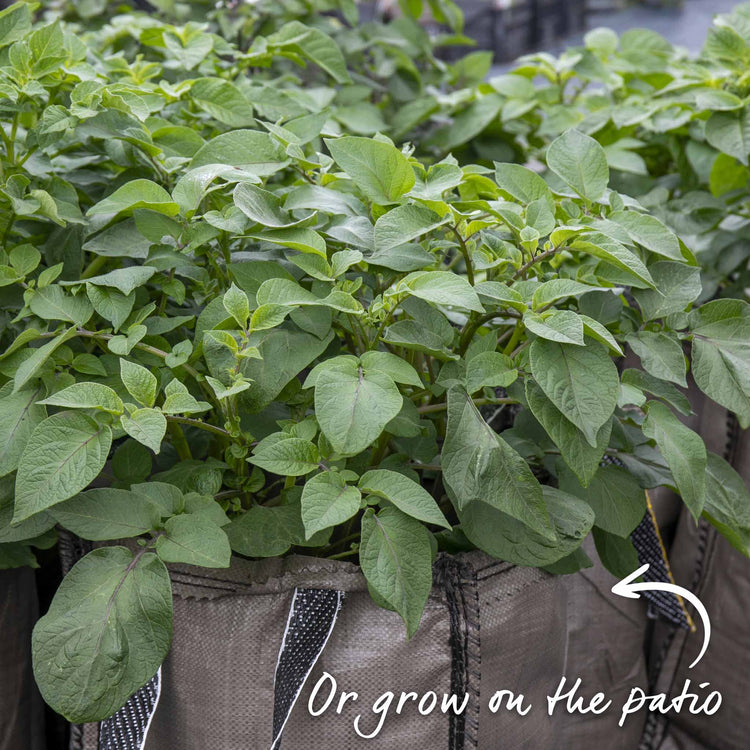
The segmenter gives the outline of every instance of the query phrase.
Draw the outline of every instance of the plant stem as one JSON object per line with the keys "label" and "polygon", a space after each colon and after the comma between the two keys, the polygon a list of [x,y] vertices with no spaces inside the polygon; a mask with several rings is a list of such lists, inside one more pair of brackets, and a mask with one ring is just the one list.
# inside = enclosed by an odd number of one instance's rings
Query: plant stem
{"label": "plant stem", "polygon": [[198,428],[206,431],[231,441],[233,436],[227,430],[200,420],[166,414],[167,422],[176,425],[184,425]]}
{"label": "plant stem", "polygon": [[517,280],[519,278],[524,277],[527,271],[536,264],[553,256],[559,248],[558,247],[554,247],[535,256],[515,272],[513,276],[513,280]]}
{"label": "plant stem", "polygon": [[474,273],[468,248],[465,240],[458,230],[454,225],[450,225],[450,227],[457,239],[461,248],[461,253],[464,259],[466,267],[467,279],[473,287],[475,282],[474,277]]}
{"label": "plant stem", "polygon": [[179,422],[173,418],[167,417],[167,425],[172,441],[180,460],[188,460],[192,459],[192,454],[188,443]]}
{"label": "plant stem", "polygon": [[[482,398],[472,400],[475,406],[497,405],[504,404],[517,404],[518,400],[507,398],[492,399]],[[418,413],[423,414],[437,413],[447,410],[447,402],[443,402],[436,404],[429,404],[418,408]]]}

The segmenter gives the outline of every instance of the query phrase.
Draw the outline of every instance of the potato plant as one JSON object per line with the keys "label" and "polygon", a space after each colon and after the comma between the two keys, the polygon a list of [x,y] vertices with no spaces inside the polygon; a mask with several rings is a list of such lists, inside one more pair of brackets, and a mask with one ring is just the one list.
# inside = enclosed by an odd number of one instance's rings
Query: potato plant
{"label": "potato plant", "polygon": [[[701,259],[644,203],[611,186],[607,148],[581,129],[568,128],[545,148],[546,171],[506,162],[460,163],[449,154],[430,161],[379,132],[372,137],[329,126],[336,105],[298,87],[277,88],[308,111],[280,111],[253,98],[263,80],[238,67],[231,76],[209,75],[239,64],[220,37],[143,18],[122,31],[103,30],[89,50],[65,23],[32,26],[29,5],[18,4],[0,14],[0,107],[2,114],[0,297],[0,566],[34,564],[34,548],[52,545],[58,528],[92,541],[98,547],[72,568],[33,635],[34,672],[46,702],[74,722],[107,718],[154,674],[170,647],[172,610],[168,563],[227,568],[233,554],[258,559],[296,553],[359,563],[375,602],[401,615],[408,635],[415,633],[431,587],[434,555],[478,548],[497,558],[562,574],[592,565],[580,545],[591,532],[603,564],[620,576],[638,564],[629,536],[646,512],[645,488],[672,486],[695,518],[706,516],[745,554],[750,540],[750,497],[739,476],[678,418],[691,410],[683,391],[689,371],[708,396],[735,411],[744,428],[750,421],[750,307],[741,298],[705,301]],[[349,86],[333,41],[301,30],[293,42],[282,29],[251,45],[272,68],[276,57],[305,58],[336,92]],[[622,366],[626,347],[640,356],[641,369]]]}

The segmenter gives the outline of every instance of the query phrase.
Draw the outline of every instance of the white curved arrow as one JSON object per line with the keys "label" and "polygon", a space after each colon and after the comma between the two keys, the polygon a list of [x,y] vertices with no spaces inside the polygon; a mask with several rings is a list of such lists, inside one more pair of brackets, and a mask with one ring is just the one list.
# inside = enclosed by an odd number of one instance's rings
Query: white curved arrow
{"label": "white curved arrow", "polygon": [[696,595],[684,588],[671,583],[653,582],[635,582],[635,580],[645,573],[649,569],[649,564],[645,564],[614,585],[611,590],[614,594],[629,598],[640,598],[639,591],[665,591],[678,595],[691,602],[699,614],[703,622],[704,638],[702,649],[689,668],[693,667],[700,661],[707,649],[710,641],[711,633],[710,619],[706,609]]}

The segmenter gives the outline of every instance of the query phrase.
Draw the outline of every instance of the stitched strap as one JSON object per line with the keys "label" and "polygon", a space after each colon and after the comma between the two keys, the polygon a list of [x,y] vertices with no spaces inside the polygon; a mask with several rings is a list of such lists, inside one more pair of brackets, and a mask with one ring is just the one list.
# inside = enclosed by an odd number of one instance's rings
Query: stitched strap
{"label": "stitched strap", "polygon": [[[646,491],[647,511],[641,522],[632,533],[630,537],[638,555],[639,564],[649,563],[649,568],[642,577],[648,582],[664,582],[675,583],[669,563],[666,550],[657,523],[649,494]],[[653,616],[660,615],[677,626],[694,632],[696,628],[681,596],[671,592],[659,591],[643,591],[643,597],[649,601],[649,613]]]}
{"label": "stitched strap", "polygon": [[161,691],[161,667],[151,680],[134,694],[121,709],[112,716],[100,723],[98,750],[143,750],[151,723],[158,704]]}
{"label": "stitched strap", "polygon": [[308,677],[323,651],[334,628],[344,597],[344,591],[297,588],[294,593],[276,667],[274,689],[273,741],[270,750],[279,750],[284,728]]}
{"label": "stitched strap", "polygon": [[444,589],[450,622],[451,674],[451,694],[456,695],[460,703],[467,693],[469,698],[466,710],[460,714],[449,713],[449,731],[448,750],[476,750],[478,746],[479,716],[480,648],[479,598],[476,572],[471,565],[457,561],[453,556],[441,555],[438,559],[435,570],[435,583]]}

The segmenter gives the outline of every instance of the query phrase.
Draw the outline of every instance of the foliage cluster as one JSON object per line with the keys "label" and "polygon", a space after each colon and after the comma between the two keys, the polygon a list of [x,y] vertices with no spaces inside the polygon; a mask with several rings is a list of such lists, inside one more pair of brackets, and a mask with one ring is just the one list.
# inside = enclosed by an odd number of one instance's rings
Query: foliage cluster
{"label": "foliage cluster", "polygon": [[695,518],[706,516],[746,555],[750,541],[750,496],[737,473],[678,418],[691,412],[684,390],[689,374],[706,394],[750,425],[750,309],[745,298],[749,118],[738,54],[747,56],[750,22],[745,11],[718,23],[700,60],[692,61],[646,32],[589,34],[585,49],[527,58],[511,73],[483,84],[483,58],[441,64],[416,23],[421,2],[398,25],[354,27],[353,17],[304,14],[320,4],[299,3],[296,14],[256,18],[215,15],[211,29],[135,13],[94,24],[107,3],[78,3],[78,19],[32,24],[32,5],[19,3],[0,13],[0,233],[0,566],[35,564],[33,549],[54,545],[56,526],[101,544],[69,573],[34,634],[35,675],[46,701],[74,722],[106,718],[155,672],[170,646],[172,608],[167,562],[226,568],[233,554],[259,559],[293,552],[359,562],[375,602],[400,614],[410,635],[416,630],[431,587],[436,552],[478,549],[513,563],[569,574],[591,564],[580,544],[592,532],[600,560],[618,576],[637,565],[629,536],[646,511],[645,488],[673,486]]}

